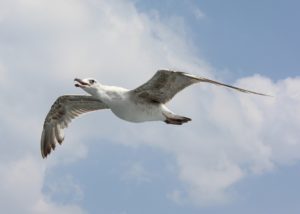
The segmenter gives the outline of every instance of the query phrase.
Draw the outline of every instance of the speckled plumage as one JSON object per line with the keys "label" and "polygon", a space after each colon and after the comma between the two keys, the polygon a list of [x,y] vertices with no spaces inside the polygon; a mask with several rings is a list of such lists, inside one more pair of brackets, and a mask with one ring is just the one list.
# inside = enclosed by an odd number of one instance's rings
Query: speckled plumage
{"label": "speckled plumage", "polygon": [[60,97],[55,101],[46,117],[43,127],[43,130],[41,140],[41,151],[42,157],[46,157],[51,151],[55,149],[56,143],[62,144],[64,138],[64,134],[63,129],[68,127],[68,125],[71,121],[73,119],[81,114],[88,112],[107,108],[105,104],[99,100],[92,97],[93,96],[81,95],[65,95]]}

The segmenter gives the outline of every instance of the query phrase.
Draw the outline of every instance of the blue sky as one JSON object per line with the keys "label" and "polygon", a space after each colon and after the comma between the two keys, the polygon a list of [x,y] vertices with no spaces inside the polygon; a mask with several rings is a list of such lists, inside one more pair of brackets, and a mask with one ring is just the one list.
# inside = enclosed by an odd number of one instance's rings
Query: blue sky
{"label": "blue sky", "polygon": [[[0,0],[0,98],[5,101],[0,103],[0,133],[2,137],[0,148],[0,210],[6,213],[84,213],[129,214],[172,213],[176,214],[217,213],[242,213],[275,214],[300,212],[299,197],[300,122],[299,35],[298,21],[300,16],[297,10],[300,5],[299,1],[240,1],[234,0],[224,1],[160,0],[148,1],[138,0],[132,1],[114,0],[62,1]],[[105,84],[117,85],[133,88],[147,80],[160,68],[178,69],[201,76],[206,76],[243,87],[272,94],[274,98],[264,98],[246,95],[207,85],[191,87],[179,94],[169,105],[174,111],[193,118],[192,122],[180,127],[169,126],[159,123],[131,124],[120,120],[107,111],[90,114],[74,120],[67,130],[64,144],[60,146],[45,160],[40,157],[39,144],[43,121],[52,103],[59,95],[84,93],[72,85],[74,77],[94,77]]]}
{"label": "blue sky", "polygon": [[[161,15],[166,17],[174,15],[179,15],[184,18],[185,22],[189,29],[189,36],[197,47],[197,49],[202,56],[220,70],[224,69],[230,71],[234,77],[238,77],[258,73],[269,76],[272,74],[272,79],[281,79],[287,77],[287,71],[289,75],[298,76],[299,64],[297,58],[299,55],[299,44],[297,41],[300,32],[297,26],[299,18],[298,8],[300,2],[295,0],[281,1],[264,0],[262,1],[240,1],[236,0],[222,1],[154,1],[138,1],[137,6],[144,11],[151,9],[160,11]],[[196,7],[203,13],[203,17],[197,19],[191,10]]]}

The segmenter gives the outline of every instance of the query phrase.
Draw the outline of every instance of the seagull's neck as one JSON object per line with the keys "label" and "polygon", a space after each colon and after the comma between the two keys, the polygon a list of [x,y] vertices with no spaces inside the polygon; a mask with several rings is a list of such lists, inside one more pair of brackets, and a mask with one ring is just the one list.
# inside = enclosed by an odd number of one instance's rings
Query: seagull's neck
{"label": "seagull's neck", "polygon": [[113,100],[120,99],[124,98],[125,94],[130,90],[123,88],[114,86],[110,86],[101,84],[98,84],[97,90],[96,92],[96,96],[102,100],[103,102],[107,103]]}

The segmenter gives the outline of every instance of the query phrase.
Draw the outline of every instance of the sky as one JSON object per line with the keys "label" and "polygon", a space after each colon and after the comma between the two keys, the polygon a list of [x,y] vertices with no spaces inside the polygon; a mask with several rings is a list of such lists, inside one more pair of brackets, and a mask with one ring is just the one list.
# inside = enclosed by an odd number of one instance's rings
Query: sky
{"label": "sky", "polygon": [[[254,213],[295,214],[300,212],[300,183],[300,93],[299,60],[300,52],[298,19],[299,1],[293,0],[282,1],[276,0],[247,1],[243,0],[214,1],[202,0],[132,0],[39,0],[0,0],[0,135],[0,210],[4,213],[67,213],[146,214],[155,213],[194,214],[198,213],[217,214]],[[273,95],[271,98],[240,93],[219,87],[203,84],[191,86],[177,95],[167,106],[177,113],[192,118],[191,122],[182,126],[173,126],[158,122],[136,124],[123,121],[117,118],[108,110],[85,115],[73,121],[67,130],[64,143],[45,159],[40,156],[40,138],[45,117],[55,99],[63,94],[85,94],[79,89],[74,87],[73,78],[93,77],[104,84],[121,86],[132,89],[146,81],[159,69],[179,70],[214,79],[241,87]]]}

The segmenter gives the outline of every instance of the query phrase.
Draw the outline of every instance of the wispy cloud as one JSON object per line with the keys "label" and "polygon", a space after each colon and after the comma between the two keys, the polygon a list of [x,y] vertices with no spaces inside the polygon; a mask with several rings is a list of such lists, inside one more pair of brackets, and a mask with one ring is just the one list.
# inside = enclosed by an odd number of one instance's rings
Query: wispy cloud
{"label": "wispy cloud", "polygon": [[194,9],[193,7],[193,13],[196,19],[200,20],[201,19],[205,18],[206,17],[205,13],[201,10],[199,8],[195,7]]}
{"label": "wispy cloud", "polygon": [[76,205],[69,204],[67,205],[60,205],[52,203],[41,191],[43,186],[43,182],[45,174],[45,168],[38,159],[34,158],[33,159],[33,155],[27,155],[21,159],[1,161],[0,166],[0,170],[1,174],[0,179],[1,184],[0,188],[1,192],[0,197],[1,200],[0,205],[2,211],[12,213],[74,213],[83,213],[82,209]]}
{"label": "wispy cloud", "polygon": [[49,181],[45,187],[47,194],[48,195],[52,198],[59,198],[59,199],[61,203],[65,203],[65,200],[68,204],[70,202],[77,203],[82,201],[84,197],[84,195],[83,191],[78,183],[72,176],[67,174],[62,177],[58,178],[57,179],[53,181]]}
{"label": "wispy cloud", "polygon": [[134,181],[138,183],[149,182],[151,182],[152,178],[154,175],[147,170],[140,162],[134,162],[136,163],[132,163],[127,166],[124,173],[123,172],[122,178],[123,180]]}

